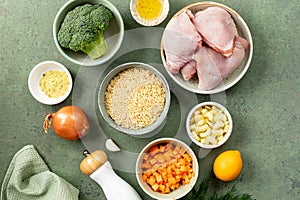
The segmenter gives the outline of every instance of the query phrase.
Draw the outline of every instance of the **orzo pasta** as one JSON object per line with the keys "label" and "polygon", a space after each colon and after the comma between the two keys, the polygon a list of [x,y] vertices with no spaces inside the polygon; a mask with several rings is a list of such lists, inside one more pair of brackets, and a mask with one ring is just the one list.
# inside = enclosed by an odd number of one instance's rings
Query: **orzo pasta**
{"label": "orzo pasta", "polygon": [[119,125],[125,128],[132,129],[138,129],[146,127],[152,124],[160,115],[163,110],[165,103],[166,96],[163,85],[159,78],[155,74],[148,70],[143,68],[133,67],[124,70],[115,76],[110,82],[107,88],[105,95],[105,103],[107,111],[110,117]]}

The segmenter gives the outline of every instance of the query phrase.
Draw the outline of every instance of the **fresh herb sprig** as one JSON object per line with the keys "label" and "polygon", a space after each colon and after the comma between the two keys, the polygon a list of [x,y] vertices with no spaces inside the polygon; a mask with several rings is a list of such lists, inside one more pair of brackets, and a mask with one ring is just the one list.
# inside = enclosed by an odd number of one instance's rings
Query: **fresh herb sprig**
{"label": "fresh herb sprig", "polygon": [[237,192],[234,186],[228,191],[227,192],[226,194],[222,195],[217,194],[216,192],[210,197],[207,196],[207,192],[209,184],[209,180],[207,178],[200,183],[200,185],[198,189],[193,188],[193,190],[185,197],[181,199],[184,200],[255,200],[250,195],[245,193],[243,194],[236,194]]}

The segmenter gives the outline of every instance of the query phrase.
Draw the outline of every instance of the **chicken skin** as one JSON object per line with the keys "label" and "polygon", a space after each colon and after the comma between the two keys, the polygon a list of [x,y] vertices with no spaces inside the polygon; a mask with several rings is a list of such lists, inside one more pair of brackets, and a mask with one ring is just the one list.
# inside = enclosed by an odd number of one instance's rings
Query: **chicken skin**
{"label": "chicken skin", "polygon": [[199,81],[198,88],[205,90],[209,90],[214,88],[222,82],[222,80],[232,73],[241,63],[245,55],[245,50],[248,46],[248,42],[244,39],[238,36],[235,40],[235,44],[232,55],[228,58],[224,57],[221,53],[217,52],[213,49],[205,46],[202,47],[195,53],[194,58],[197,63],[197,73]]}
{"label": "chicken skin", "polygon": [[216,51],[221,53],[225,56],[228,57],[232,54],[234,46],[234,40],[237,35],[237,31],[236,26],[234,22],[229,13],[225,10],[219,7],[210,7],[202,11],[198,11],[195,15],[193,22],[196,28],[201,35],[203,39],[203,41]]}
{"label": "chicken skin", "polygon": [[163,35],[162,42],[163,47],[166,58],[166,62],[168,70],[173,74],[177,74],[185,65],[191,61],[193,56],[196,51],[202,44],[202,39],[200,35],[195,28],[191,20],[194,17],[190,10],[187,10],[179,15],[171,19],[166,28]]}

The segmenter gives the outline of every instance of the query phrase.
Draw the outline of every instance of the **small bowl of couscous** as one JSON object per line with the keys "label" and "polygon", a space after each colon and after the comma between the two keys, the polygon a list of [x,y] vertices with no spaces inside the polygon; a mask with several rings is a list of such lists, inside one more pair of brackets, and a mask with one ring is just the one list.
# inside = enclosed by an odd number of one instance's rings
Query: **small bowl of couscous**
{"label": "small bowl of couscous", "polygon": [[144,63],[136,62],[130,62],[118,66],[109,72],[104,78],[100,86],[98,96],[98,104],[100,112],[107,123],[117,130],[128,134],[137,136],[152,132],[162,125],[167,115],[170,104],[170,90],[167,82],[163,75],[158,70],[152,66]]}
{"label": "small bowl of couscous", "polygon": [[70,73],[66,67],[59,63],[55,61],[45,61],[36,65],[31,71],[28,78],[28,84],[29,90],[32,95],[35,99],[41,103],[48,105],[54,105],[60,103],[66,99],[69,95],[72,89],[72,78]]}
{"label": "small bowl of couscous", "polygon": [[233,127],[233,123],[232,118],[229,112],[225,107],[218,103],[214,102],[203,102],[198,104],[191,109],[187,117],[186,126],[187,132],[190,138],[194,143],[202,148],[209,149],[217,148],[225,143],[229,138],[231,134]]}

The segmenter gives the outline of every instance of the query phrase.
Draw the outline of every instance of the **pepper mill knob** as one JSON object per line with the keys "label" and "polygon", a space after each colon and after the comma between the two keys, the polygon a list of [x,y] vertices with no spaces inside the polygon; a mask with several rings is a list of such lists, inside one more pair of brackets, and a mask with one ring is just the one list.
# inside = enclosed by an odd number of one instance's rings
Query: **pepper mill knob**
{"label": "pepper mill knob", "polygon": [[107,160],[108,159],[106,154],[105,152],[101,150],[97,150],[91,153],[89,153],[86,149],[83,153],[86,157],[84,158],[80,164],[80,169],[82,173],[89,176],[90,175],[93,173],[104,164]]}

